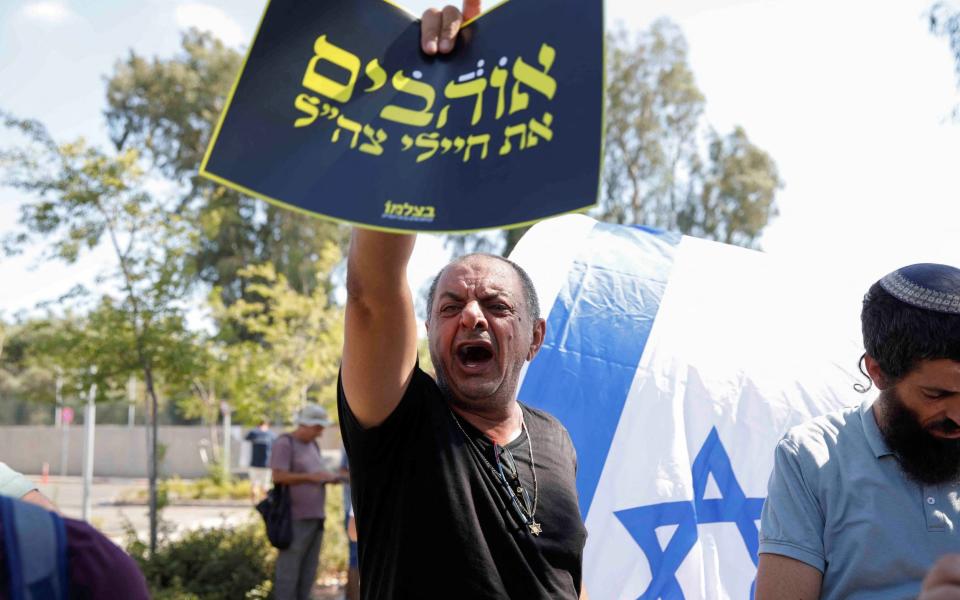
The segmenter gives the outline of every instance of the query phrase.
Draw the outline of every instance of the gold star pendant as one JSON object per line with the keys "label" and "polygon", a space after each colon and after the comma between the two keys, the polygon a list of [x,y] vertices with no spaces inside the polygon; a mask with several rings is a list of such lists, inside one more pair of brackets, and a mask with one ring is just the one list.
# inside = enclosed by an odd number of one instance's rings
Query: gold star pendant
{"label": "gold star pendant", "polygon": [[540,524],[535,521],[533,521],[528,525],[531,532],[534,536],[538,536],[542,533],[542,529]]}

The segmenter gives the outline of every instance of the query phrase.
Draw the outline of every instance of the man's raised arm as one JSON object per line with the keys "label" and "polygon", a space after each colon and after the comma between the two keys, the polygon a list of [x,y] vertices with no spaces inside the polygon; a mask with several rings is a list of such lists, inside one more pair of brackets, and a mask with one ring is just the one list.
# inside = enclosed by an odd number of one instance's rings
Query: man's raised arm
{"label": "man's raised arm", "polygon": [[395,409],[408,385],[417,356],[417,335],[413,301],[406,279],[406,268],[416,240],[415,235],[399,235],[354,228],[349,251],[347,273],[347,304],[345,314],[345,333],[342,363],[342,379],[345,396],[351,410],[361,425],[368,428],[381,424]]}
{"label": "man's raised arm", "polygon": [[[415,236],[354,229],[348,258],[347,291],[348,296],[345,317],[345,335],[342,362],[342,383],[349,407],[363,427],[373,427],[383,422],[398,405],[409,383],[417,356],[417,335],[413,301],[406,279],[406,270],[415,242]],[[480,0],[464,0],[462,13],[451,5],[441,9],[429,9],[422,15],[421,50],[428,55],[451,52],[462,23],[479,15],[481,8]]]}

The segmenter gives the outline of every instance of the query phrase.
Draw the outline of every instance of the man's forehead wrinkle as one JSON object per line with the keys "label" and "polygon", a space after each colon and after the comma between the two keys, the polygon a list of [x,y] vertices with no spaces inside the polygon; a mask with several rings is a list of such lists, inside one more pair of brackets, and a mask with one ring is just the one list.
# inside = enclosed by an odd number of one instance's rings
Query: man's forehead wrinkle
{"label": "man's forehead wrinkle", "polygon": [[486,281],[480,278],[474,279],[459,279],[449,284],[439,292],[439,296],[460,300],[472,290],[475,297],[482,300],[487,300],[499,297],[513,298],[516,295],[508,289]]}
{"label": "man's forehead wrinkle", "polygon": [[439,294],[439,298],[447,298],[452,299],[457,301],[461,301],[463,299],[462,295],[452,291],[448,290],[444,290]]}
{"label": "man's forehead wrinkle", "polygon": [[[470,288],[474,289],[477,294],[487,294],[491,295],[502,294],[513,295],[509,289],[509,270],[497,268],[489,269],[484,269],[480,272],[468,263],[455,263],[446,269],[441,280],[441,287],[445,290],[459,289],[466,290]],[[491,265],[496,265],[496,263],[484,263],[484,266]]]}

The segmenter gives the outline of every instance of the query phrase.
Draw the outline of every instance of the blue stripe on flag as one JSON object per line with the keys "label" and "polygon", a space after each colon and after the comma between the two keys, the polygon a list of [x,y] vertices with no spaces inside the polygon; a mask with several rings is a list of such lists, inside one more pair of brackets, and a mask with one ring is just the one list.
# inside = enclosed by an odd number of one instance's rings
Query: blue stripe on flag
{"label": "blue stripe on flag", "polygon": [[529,366],[518,398],[526,404],[548,411],[560,420],[569,431],[578,455],[577,485],[582,516],[586,518],[617,426],[672,268],[674,251],[682,236],[647,228],[634,228],[598,223],[590,233],[580,254],[574,261],[566,283],[559,293],[547,320],[546,340],[537,357]]}

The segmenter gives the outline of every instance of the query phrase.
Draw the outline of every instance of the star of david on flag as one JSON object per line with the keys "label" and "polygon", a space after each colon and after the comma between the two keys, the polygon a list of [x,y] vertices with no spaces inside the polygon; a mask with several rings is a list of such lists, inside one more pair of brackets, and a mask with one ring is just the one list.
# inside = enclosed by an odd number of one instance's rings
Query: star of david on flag
{"label": "star of david on flag", "polygon": [[518,397],[523,402],[549,411],[565,424],[577,449],[579,502],[588,532],[584,561],[584,583],[592,599],[751,599],[756,574],[759,520],[777,441],[789,428],[817,415],[862,401],[852,385],[860,380],[856,367],[862,348],[859,338],[859,306],[838,307],[831,295],[759,252],[650,229],[599,223],[580,214],[541,222],[526,234],[510,257],[531,273],[544,311],[548,329],[542,350],[525,370]]}
{"label": "star of david on flag", "polygon": [[[730,523],[735,524],[755,565],[757,564],[758,532],[755,522],[760,516],[764,498],[747,498],[736,479],[730,461],[716,430],[712,429],[694,462],[692,473],[695,497],[689,502],[669,502],[623,510],[615,513],[642,549],[656,574],[642,598],[663,598],[667,600],[682,600],[684,596],[676,578],[677,569],[697,541],[697,525],[704,523]],[[677,525],[676,531],[665,549],[661,549],[656,533],[657,528],[666,525]],[[723,497],[716,499],[705,499],[706,485],[711,474],[722,491]]]}

